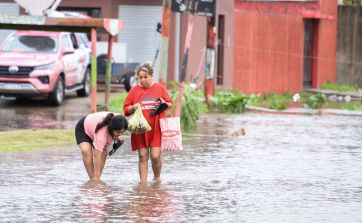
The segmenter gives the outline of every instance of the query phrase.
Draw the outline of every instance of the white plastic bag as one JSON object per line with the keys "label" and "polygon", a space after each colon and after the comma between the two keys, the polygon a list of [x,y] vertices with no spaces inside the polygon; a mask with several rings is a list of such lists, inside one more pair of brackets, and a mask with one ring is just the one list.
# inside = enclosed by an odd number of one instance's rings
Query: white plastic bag
{"label": "white plastic bag", "polygon": [[145,118],[142,113],[141,107],[139,105],[134,113],[128,121],[128,130],[133,133],[139,134],[144,133],[151,130],[152,129],[151,127]]}

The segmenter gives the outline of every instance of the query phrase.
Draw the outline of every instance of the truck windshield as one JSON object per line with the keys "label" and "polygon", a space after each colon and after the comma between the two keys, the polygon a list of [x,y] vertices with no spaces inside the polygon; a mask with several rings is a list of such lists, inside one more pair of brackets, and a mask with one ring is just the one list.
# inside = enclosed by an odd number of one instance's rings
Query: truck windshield
{"label": "truck windshield", "polygon": [[4,43],[2,51],[9,52],[28,52],[45,53],[49,53],[56,52],[58,48],[58,42],[56,37],[46,36],[29,36],[22,35],[18,36],[12,36]]}

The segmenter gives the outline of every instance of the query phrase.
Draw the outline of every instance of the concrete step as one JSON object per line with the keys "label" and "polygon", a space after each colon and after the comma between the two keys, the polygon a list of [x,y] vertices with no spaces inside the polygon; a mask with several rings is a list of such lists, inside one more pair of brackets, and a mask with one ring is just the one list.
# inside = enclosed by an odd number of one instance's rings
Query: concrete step
{"label": "concrete step", "polygon": [[318,89],[308,89],[304,91],[306,92],[313,93],[320,93],[324,94],[328,97],[331,96],[335,96],[339,97],[340,96],[344,97],[347,96],[351,97],[351,99],[358,100],[362,100],[362,93],[346,92],[341,92],[332,90]]}

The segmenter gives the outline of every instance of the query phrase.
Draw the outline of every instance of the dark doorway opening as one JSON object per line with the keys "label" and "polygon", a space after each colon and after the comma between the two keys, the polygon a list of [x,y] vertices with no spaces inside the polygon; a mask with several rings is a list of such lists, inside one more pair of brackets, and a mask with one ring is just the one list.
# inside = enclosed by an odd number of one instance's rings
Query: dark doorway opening
{"label": "dark doorway opening", "polygon": [[312,19],[305,19],[304,22],[304,54],[303,75],[303,85],[304,89],[308,88],[312,88],[314,85],[316,70],[316,65],[317,59],[316,57],[317,53],[317,49],[318,27],[318,20]]}
{"label": "dark doorway opening", "polygon": [[224,56],[225,36],[225,16],[223,15],[219,15],[218,20],[218,38],[217,57],[217,79],[216,84],[219,85],[223,85],[224,75]]}

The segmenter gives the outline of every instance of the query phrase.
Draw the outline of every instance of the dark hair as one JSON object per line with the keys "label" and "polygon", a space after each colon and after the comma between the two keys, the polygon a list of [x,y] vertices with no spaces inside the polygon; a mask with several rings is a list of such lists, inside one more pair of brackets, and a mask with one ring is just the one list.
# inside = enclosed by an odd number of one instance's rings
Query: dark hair
{"label": "dark hair", "polygon": [[126,118],[122,115],[116,115],[116,117],[113,113],[109,113],[103,120],[102,122],[98,123],[96,127],[95,132],[98,132],[102,127],[107,126],[108,126],[108,131],[110,135],[112,135],[114,130],[115,131],[125,129],[125,131],[128,127],[128,123]]}

